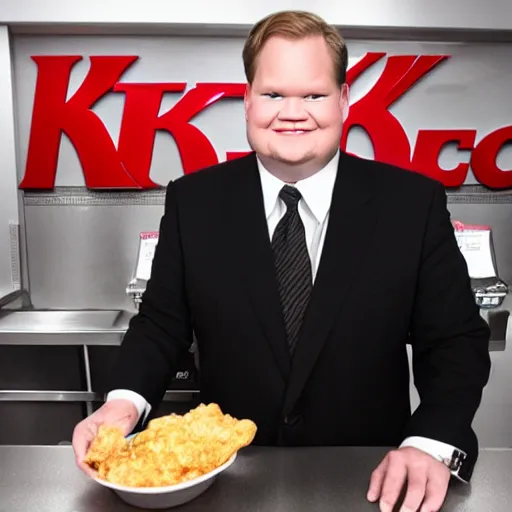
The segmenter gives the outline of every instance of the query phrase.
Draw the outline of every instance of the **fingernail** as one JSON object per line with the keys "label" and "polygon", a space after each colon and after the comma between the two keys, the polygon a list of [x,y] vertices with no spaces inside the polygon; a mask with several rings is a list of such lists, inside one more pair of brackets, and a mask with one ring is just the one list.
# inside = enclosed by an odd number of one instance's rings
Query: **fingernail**
{"label": "fingernail", "polygon": [[368,492],[367,497],[368,500],[372,502],[374,502],[377,498],[375,492],[371,491],[372,492]]}
{"label": "fingernail", "polygon": [[388,504],[384,502],[381,502],[380,505],[380,511],[383,512],[392,512],[392,507]]}

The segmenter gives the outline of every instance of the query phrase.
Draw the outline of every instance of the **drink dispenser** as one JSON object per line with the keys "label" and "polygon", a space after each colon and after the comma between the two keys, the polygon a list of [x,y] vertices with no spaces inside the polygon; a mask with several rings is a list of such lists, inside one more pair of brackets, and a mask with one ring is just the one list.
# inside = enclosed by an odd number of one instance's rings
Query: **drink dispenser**
{"label": "drink dispenser", "polygon": [[487,321],[491,329],[490,350],[505,350],[507,339],[507,330],[512,302],[509,296],[509,287],[499,276],[494,247],[492,230],[490,226],[464,224],[456,220],[454,224],[456,238],[460,249],[467,263],[475,300],[480,308],[481,314]]}

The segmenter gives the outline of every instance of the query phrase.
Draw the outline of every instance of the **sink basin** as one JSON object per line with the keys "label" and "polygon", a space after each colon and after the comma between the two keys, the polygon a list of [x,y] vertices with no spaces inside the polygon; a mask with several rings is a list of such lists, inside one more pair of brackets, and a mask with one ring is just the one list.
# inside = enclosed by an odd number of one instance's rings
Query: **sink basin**
{"label": "sink basin", "polygon": [[0,312],[0,331],[5,332],[80,332],[109,331],[123,329],[123,323],[119,321],[125,312],[118,310],[83,310],[71,311],[49,310],[14,310]]}
{"label": "sink basin", "polygon": [[122,310],[2,310],[0,314],[0,344],[48,344],[53,338],[57,344],[63,343],[62,336],[66,337],[65,344],[119,344],[128,327],[129,321],[133,314]]}

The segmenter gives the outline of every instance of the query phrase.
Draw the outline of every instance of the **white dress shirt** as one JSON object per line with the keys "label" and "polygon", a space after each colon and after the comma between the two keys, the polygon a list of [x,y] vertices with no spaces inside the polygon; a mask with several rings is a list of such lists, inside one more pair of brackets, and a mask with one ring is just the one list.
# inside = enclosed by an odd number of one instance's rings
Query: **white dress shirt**
{"label": "white dress shirt", "polygon": [[[311,260],[313,280],[315,279],[319,263],[328,223],[330,206],[338,167],[339,151],[332,160],[321,170],[312,176],[294,184],[302,196],[298,206],[299,214],[304,224],[306,241],[309,255]],[[286,205],[279,197],[279,191],[286,184],[266,170],[258,158],[258,166],[262,186],[264,205],[268,225],[270,241],[279,221],[284,215],[286,211]],[[422,437],[415,436],[406,438],[399,447],[411,446],[419,449],[429,454],[441,462],[445,458],[451,458],[454,447],[442,442]],[[114,390],[107,394],[107,401],[117,398],[125,398],[130,400],[135,404],[140,417],[144,413],[144,421],[152,408],[144,398],[130,390]]]}

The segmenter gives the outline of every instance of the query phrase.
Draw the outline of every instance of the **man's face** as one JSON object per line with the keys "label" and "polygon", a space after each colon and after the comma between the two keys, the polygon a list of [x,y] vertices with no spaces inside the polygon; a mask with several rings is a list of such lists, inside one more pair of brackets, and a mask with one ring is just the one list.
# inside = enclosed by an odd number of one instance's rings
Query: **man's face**
{"label": "man's face", "polygon": [[334,154],[339,146],[343,123],[348,107],[348,87],[336,85],[334,63],[325,40],[320,35],[299,40],[289,40],[279,37],[272,37],[267,41],[258,57],[253,83],[247,87],[245,102],[248,141],[252,148],[265,161],[271,161],[311,172],[322,168]]}

